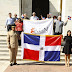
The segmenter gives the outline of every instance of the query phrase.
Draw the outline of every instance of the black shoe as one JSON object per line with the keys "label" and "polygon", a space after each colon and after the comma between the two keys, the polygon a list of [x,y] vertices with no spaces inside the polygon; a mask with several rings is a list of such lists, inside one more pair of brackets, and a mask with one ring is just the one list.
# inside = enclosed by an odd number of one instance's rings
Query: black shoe
{"label": "black shoe", "polygon": [[12,62],[10,65],[11,66],[13,66]]}
{"label": "black shoe", "polygon": [[17,65],[17,63],[15,63],[12,65]]}

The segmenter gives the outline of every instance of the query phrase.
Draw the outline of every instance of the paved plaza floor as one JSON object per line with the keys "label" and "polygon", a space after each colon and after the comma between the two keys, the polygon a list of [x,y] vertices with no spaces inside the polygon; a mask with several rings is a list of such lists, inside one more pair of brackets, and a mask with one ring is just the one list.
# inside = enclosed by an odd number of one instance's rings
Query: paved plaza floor
{"label": "paved plaza floor", "polygon": [[[5,63],[3,65],[0,69],[1,69],[1,68],[4,69],[4,71],[0,71],[1,72],[72,72],[72,65],[69,66],[71,67],[66,67],[65,65],[61,64],[57,65],[59,64],[52,65],[54,64],[42,63],[33,62],[29,63],[30,62],[26,63],[20,63],[17,65],[11,67],[10,65],[9,67],[9,62]],[[3,68],[2,67],[5,65],[6,65],[5,68]]]}

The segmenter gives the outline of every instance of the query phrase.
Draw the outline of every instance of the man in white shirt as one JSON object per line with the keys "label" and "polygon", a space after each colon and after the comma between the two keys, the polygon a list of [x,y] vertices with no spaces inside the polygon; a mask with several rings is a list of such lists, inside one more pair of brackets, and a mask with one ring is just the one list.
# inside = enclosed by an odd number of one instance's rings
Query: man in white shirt
{"label": "man in white shirt", "polygon": [[30,17],[30,20],[39,20],[39,18],[37,17],[35,12],[33,12],[33,16]]}
{"label": "man in white shirt", "polygon": [[9,16],[6,21],[6,24],[5,29],[7,25],[7,31],[11,30],[11,27],[14,23],[14,18],[12,18],[12,14],[10,13],[9,12]]}
{"label": "man in white shirt", "polygon": [[47,18],[45,19],[50,19],[51,18],[50,14],[47,14]]}

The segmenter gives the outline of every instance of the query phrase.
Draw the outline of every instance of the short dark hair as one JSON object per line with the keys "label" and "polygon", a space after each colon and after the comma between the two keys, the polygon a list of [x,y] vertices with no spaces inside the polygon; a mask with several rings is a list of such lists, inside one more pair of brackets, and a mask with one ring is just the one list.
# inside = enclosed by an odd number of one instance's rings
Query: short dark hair
{"label": "short dark hair", "polygon": [[53,16],[53,20],[55,17],[57,20],[57,16]]}
{"label": "short dark hair", "polygon": [[10,12],[9,14],[11,14]]}
{"label": "short dark hair", "polygon": [[19,18],[17,19],[21,21],[21,18]]}

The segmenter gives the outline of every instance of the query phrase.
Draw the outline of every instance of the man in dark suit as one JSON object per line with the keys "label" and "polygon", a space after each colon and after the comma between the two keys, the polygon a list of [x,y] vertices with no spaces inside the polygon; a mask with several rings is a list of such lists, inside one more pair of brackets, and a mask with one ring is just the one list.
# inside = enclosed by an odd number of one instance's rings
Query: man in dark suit
{"label": "man in dark suit", "polygon": [[28,18],[26,13],[24,13],[24,19],[28,19],[29,21],[29,18]]}

